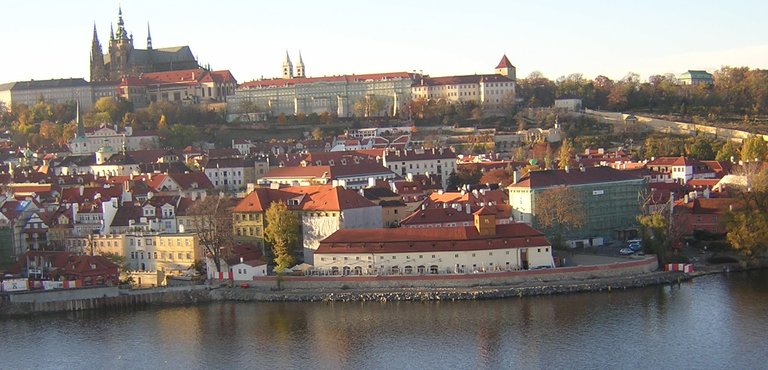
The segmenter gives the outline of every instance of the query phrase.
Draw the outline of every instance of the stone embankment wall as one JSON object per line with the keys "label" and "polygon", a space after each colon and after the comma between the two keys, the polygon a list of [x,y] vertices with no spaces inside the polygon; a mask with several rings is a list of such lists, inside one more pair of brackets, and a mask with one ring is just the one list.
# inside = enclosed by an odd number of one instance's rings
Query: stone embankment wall
{"label": "stone embankment wall", "polygon": [[[525,271],[467,274],[417,275],[347,276],[284,276],[280,282],[283,289],[375,289],[382,288],[386,289],[409,288],[437,288],[444,287],[451,288],[511,285],[533,282],[555,282],[567,280],[579,280],[637,275],[657,270],[657,261],[655,255],[638,260],[600,265],[570,267]],[[279,278],[275,276],[255,277],[249,284],[256,287],[267,288],[276,287]]]}
{"label": "stone embankment wall", "polygon": [[[691,135],[697,132],[711,135],[720,138],[724,138],[735,141],[741,142],[751,136],[752,134],[746,131],[726,128],[722,128],[706,125],[665,120],[642,116],[635,116],[637,119],[637,124],[641,124],[649,127],[655,131],[685,135]],[[607,123],[618,125],[626,125],[625,120],[629,114],[624,114],[616,112],[595,111],[586,108],[584,113],[595,116]],[[761,135],[764,140],[768,141],[768,135]]]}
{"label": "stone embankment wall", "polygon": [[[42,313],[76,311],[99,309],[115,309],[141,307],[156,305],[181,305],[212,301],[209,288],[202,286],[196,287],[170,288],[132,291],[120,290],[116,287],[75,290],[44,292],[31,292],[11,295],[0,304],[0,316],[16,316]],[[67,298],[59,294],[51,294],[49,293],[62,293],[75,294]]]}
{"label": "stone embankment wall", "polygon": [[667,283],[688,279],[690,275],[673,272],[657,272],[655,256],[638,260],[602,265],[570,267],[543,270],[465,275],[376,276],[337,276],[317,277],[287,276],[280,279],[282,290],[276,290],[278,279],[274,277],[265,277],[249,282],[250,288],[200,286],[164,288],[141,290],[124,290],[113,287],[96,288],[77,290],[73,297],[63,293],[73,294],[74,290],[47,292],[16,293],[4,297],[0,304],[0,316],[28,315],[38,313],[73,311],[96,309],[114,309],[169,305],[183,305],[217,301],[406,301],[486,299],[621,289]]}

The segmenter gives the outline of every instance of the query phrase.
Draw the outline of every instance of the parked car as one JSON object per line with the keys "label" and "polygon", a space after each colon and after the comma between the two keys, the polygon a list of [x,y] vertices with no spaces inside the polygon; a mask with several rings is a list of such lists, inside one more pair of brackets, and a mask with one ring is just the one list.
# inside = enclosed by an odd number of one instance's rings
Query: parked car
{"label": "parked car", "polygon": [[635,253],[636,251],[630,248],[623,248],[618,252],[622,255],[630,255]]}
{"label": "parked car", "polygon": [[642,246],[640,242],[633,242],[629,243],[627,248],[628,248],[636,252],[642,249]]}

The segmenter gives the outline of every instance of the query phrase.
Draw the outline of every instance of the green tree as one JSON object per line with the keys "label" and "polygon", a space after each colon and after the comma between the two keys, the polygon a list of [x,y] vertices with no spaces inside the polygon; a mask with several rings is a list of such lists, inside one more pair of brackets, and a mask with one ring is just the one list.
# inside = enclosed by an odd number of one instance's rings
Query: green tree
{"label": "green tree", "polygon": [[536,224],[550,232],[554,237],[554,246],[558,248],[564,248],[564,244],[563,237],[571,231],[584,226],[586,215],[585,210],[578,192],[567,187],[561,186],[544,191],[535,197],[534,213]]}
{"label": "green tree", "polygon": [[659,265],[662,266],[666,261],[666,253],[668,246],[668,228],[670,224],[665,216],[661,213],[653,213],[651,214],[638,216],[638,221],[640,225],[640,233],[643,241],[644,247],[648,251],[656,255]]}
{"label": "green tree", "polygon": [[766,156],[768,153],[768,146],[762,136],[763,135],[754,135],[744,140],[740,153],[740,158],[745,161],[755,161],[753,160],[761,161],[765,160]]}
{"label": "green tree", "polygon": [[741,191],[741,204],[735,209],[727,213],[725,219],[726,237],[728,241],[734,249],[744,254],[750,262],[757,256],[764,256],[768,248],[768,193],[764,189],[752,189],[752,191]]}
{"label": "green tree", "polygon": [[286,269],[292,266],[295,260],[293,251],[299,238],[299,229],[300,223],[297,215],[289,210],[284,203],[276,202],[272,202],[266,212],[265,221],[267,225],[264,230],[265,240],[271,244],[274,257],[275,269],[278,273],[282,273]]}
{"label": "green tree", "polygon": [[716,161],[738,161],[740,157],[739,148],[737,144],[729,139],[718,151],[716,157]]}
{"label": "green tree", "polygon": [[695,139],[690,149],[690,157],[701,160],[713,160],[715,157],[715,153],[712,144],[711,140],[699,134]]}

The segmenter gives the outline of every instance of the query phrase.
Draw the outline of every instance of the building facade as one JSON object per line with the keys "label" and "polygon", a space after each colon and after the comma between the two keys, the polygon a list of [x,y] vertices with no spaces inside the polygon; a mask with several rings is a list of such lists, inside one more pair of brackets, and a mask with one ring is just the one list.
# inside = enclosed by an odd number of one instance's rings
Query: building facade
{"label": "building facade", "polygon": [[542,225],[536,220],[537,207],[547,207],[537,202],[541,194],[549,190],[565,187],[573,191],[583,208],[584,224],[577,230],[572,230],[562,235],[567,239],[598,237],[616,238],[621,239],[637,225],[636,217],[640,214],[640,196],[645,190],[645,180],[638,176],[608,167],[583,167],[575,169],[538,171],[532,171],[521,177],[519,181],[507,187],[509,194],[509,204],[512,208],[512,216],[517,221],[529,224],[540,230]]}
{"label": "building facade", "polygon": [[55,103],[80,102],[82,110],[90,110],[93,106],[94,99],[91,85],[82,78],[69,78],[67,79],[36,80],[6,83],[0,85],[0,101],[4,102],[9,109],[13,111],[13,107],[20,104],[24,104],[31,107],[41,99],[49,103]]}
{"label": "building facade", "polygon": [[519,270],[543,267],[554,267],[550,244],[542,233],[525,224],[496,225],[493,213],[487,214],[483,208],[474,213],[474,226],[433,229],[419,229],[339,230],[323,240],[315,253],[315,270],[321,273],[333,275],[385,275],[452,274]]}

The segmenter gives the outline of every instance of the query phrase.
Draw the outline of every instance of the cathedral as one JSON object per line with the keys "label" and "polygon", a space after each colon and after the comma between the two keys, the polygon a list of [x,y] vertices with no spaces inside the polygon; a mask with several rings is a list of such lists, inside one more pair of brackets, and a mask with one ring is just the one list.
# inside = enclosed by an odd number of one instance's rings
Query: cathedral
{"label": "cathedral", "polygon": [[92,46],[90,61],[90,81],[118,81],[125,77],[136,77],[146,72],[160,72],[193,69],[200,67],[188,46],[153,49],[149,26],[147,26],[147,42],[146,49],[140,49],[134,48],[133,33],[129,34],[125,28],[121,9],[119,9],[116,33],[111,25],[108,49],[106,54],[103,53],[98,37],[95,24],[94,23]]}

